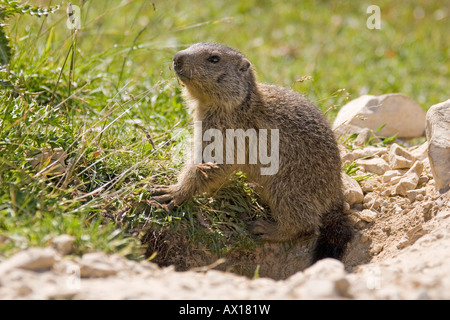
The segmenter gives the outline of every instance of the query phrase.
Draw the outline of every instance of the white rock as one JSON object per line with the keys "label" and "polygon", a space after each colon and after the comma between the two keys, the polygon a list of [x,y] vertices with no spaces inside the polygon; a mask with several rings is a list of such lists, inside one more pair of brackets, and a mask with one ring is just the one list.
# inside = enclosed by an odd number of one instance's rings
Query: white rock
{"label": "white rock", "polygon": [[364,146],[364,145],[368,144],[369,141],[373,134],[373,130],[372,130],[368,128],[363,128],[359,133],[355,140],[353,142],[354,145]]}
{"label": "white rock", "polygon": [[390,168],[386,161],[380,158],[373,158],[371,159],[360,159],[356,161],[356,165],[359,167],[363,168],[366,172],[374,173],[379,175],[383,175],[387,170],[390,170]]}
{"label": "white rock", "polygon": [[363,192],[358,182],[346,174],[342,172],[343,189],[346,202],[351,206],[355,204],[360,203],[362,202],[364,197]]}
{"label": "white rock", "polygon": [[406,196],[408,190],[412,190],[416,188],[419,180],[420,175],[423,169],[423,163],[420,161],[416,161],[414,165],[411,168],[402,178],[395,187],[395,194],[400,194],[398,195]]}
{"label": "white rock", "polygon": [[391,147],[390,151],[389,152],[389,162],[392,169],[402,169],[409,168],[412,166],[416,159],[412,154],[405,149],[398,145],[399,144],[394,143]]}
{"label": "white rock", "polygon": [[374,211],[367,209],[365,209],[359,213],[360,218],[365,221],[368,222],[374,222],[376,219],[378,215],[378,213]]}
{"label": "white rock", "polygon": [[407,232],[402,238],[397,245],[397,249],[402,249],[412,244],[419,239],[419,238],[428,233],[428,230],[424,229],[422,225],[419,225],[415,227],[407,231]]}
{"label": "white rock", "polygon": [[367,147],[366,148],[360,149],[356,149],[342,156],[342,161],[347,161],[351,162],[358,159],[365,157],[368,157],[381,156],[387,152],[387,148]]}
{"label": "white rock", "polygon": [[75,240],[76,239],[72,236],[65,234],[55,237],[51,242],[53,247],[62,255],[66,255],[72,252],[73,248],[73,244]]}
{"label": "white rock", "polygon": [[50,269],[60,257],[57,254],[54,249],[50,248],[35,248],[30,248],[26,250],[20,252],[0,264],[0,274],[1,274],[15,268],[37,271],[46,270]]}
{"label": "white rock", "polygon": [[399,94],[388,94],[380,96],[364,95],[351,101],[342,107],[334,121],[333,128],[338,135],[349,133],[360,132],[362,127],[376,130],[385,124],[384,128],[377,133],[377,135],[388,137],[395,135],[399,138],[410,138],[419,137],[423,135],[425,128],[425,112],[421,106],[406,96]]}
{"label": "white rock", "polygon": [[389,170],[385,172],[383,176],[383,182],[385,183],[389,183],[393,179],[396,177],[397,177],[401,176],[407,172],[407,170]]}
{"label": "white rock", "polygon": [[369,193],[367,193],[364,197],[363,203],[366,204],[368,204],[372,202],[376,199],[376,194],[371,192]]}
{"label": "white rock", "polygon": [[414,202],[415,200],[419,200],[420,202],[420,198],[419,196],[421,195],[423,200],[423,197],[426,193],[426,189],[424,188],[420,188],[422,189],[418,189],[410,190],[406,191],[406,195],[410,201],[410,202]]}
{"label": "white rock", "polygon": [[426,142],[424,143],[415,149],[411,150],[411,154],[418,160],[422,161],[428,157],[428,142]]}
{"label": "white rock", "polygon": [[119,270],[117,265],[113,262],[111,257],[102,252],[95,252],[91,253],[88,253],[83,256],[80,262],[80,273],[82,278],[92,278],[105,277],[117,274]]}
{"label": "white rock", "polygon": [[447,191],[450,186],[450,100],[431,106],[426,115],[426,134],[428,142],[428,155],[432,173],[435,181],[436,189],[440,191]]}
{"label": "white rock", "polygon": [[334,280],[339,279],[345,276],[346,272],[345,273],[345,268],[342,262],[338,260],[330,258],[326,258],[321,260],[320,260],[315,263],[304,271],[305,276],[314,278],[319,279],[330,279]]}
{"label": "white rock", "polygon": [[361,182],[361,187],[364,193],[368,193],[373,191],[380,186],[380,182],[378,178],[373,178]]}

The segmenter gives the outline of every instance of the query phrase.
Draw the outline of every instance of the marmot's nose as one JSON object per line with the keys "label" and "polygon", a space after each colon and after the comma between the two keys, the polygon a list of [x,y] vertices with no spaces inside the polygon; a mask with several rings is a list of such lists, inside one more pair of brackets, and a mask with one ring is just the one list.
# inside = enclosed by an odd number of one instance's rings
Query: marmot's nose
{"label": "marmot's nose", "polygon": [[180,52],[179,52],[174,56],[173,61],[174,68],[176,71],[182,69],[184,61],[184,55]]}

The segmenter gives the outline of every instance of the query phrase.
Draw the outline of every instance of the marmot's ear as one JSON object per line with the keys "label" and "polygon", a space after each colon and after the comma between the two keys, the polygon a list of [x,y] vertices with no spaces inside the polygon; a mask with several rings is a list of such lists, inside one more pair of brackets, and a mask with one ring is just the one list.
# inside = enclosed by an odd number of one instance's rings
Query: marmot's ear
{"label": "marmot's ear", "polygon": [[251,64],[246,58],[243,58],[240,65],[239,70],[239,71],[243,72],[247,71],[250,68]]}

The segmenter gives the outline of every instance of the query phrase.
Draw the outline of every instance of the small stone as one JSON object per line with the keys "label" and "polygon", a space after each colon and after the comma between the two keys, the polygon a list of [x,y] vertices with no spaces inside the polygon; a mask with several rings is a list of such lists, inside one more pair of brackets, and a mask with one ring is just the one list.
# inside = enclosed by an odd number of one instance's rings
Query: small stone
{"label": "small stone", "polygon": [[401,169],[410,168],[416,160],[412,154],[402,147],[395,143],[391,146],[391,148],[389,154],[389,162],[392,169]]}
{"label": "small stone", "polygon": [[430,211],[430,210],[433,206],[433,202],[429,200],[430,201],[426,201],[423,205],[424,212],[426,212]]}
{"label": "small stone", "polygon": [[378,255],[384,248],[385,247],[381,244],[375,244],[371,249],[370,251],[371,255]]}
{"label": "small stone", "polygon": [[397,204],[395,204],[394,209],[395,214],[399,214],[404,210]]}
{"label": "small stone", "polygon": [[359,213],[360,218],[365,221],[368,222],[374,222],[376,219],[378,215],[378,213],[374,211],[367,209],[365,209]]}
{"label": "small stone", "polygon": [[362,244],[368,241],[370,238],[367,233],[363,233],[361,234],[360,243]]}
{"label": "small stone", "polygon": [[380,181],[377,179],[369,179],[362,182],[362,186],[361,187],[364,193],[373,192],[376,188],[380,186]]}
{"label": "small stone", "polygon": [[429,180],[428,176],[421,176],[419,179],[418,185],[422,185],[427,184]]}
{"label": "small stone", "polygon": [[382,198],[378,198],[377,201],[379,203],[379,207],[388,207],[389,205],[389,204],[386,200]]}
{"label": "small stone", "polygon": [[393,177],[390,181],[389,183],[390,185],[394,185],[398,184],[403,177],[404,176],[395,176],[397,177]]}
{"label": "small stone", "polygon": [[400,169],[409,168],[412,166],[413,162],[412,160],[409,160],[397,155],[394,155],[390,157],[390,162],[389,160],[392,169]]}
{"label": "small stone", "polygon": [[379,175],[383,175],[386,171],[390,170],[390,168],[386,161],[380,158],[374,158],[370,159],[360,159],[356,161],[356,165],[362,168],[367,172],[374,173]]}
{"label": "small stone", "polygon": [[36,271],[47,270],[51,269],[59,257],[53,248],[30,248],[20,252],[0,264],[0,274],[14,268],[18,268],[23,269]]}
{"label": "small stone", "polygon": [[346,153],[341,154],[341,159],[343,163],[350,163],[354,161],[354,158],[352,153],[350,152]]}
{"label": "small stone", "polygon": [[367,128],[363,128],[358,134],[358,135],[354,141],[353,140],[353,144],[361,146],[367,145],[370,139],[373,134],[373,132],[371,129]]}
{"label": "small stone", "polygon": [[376,210],[381,206],[382,202],[382,201],[377,194],[371,192],[371,193],[366,194],[366,195],[364,198],[364,208],[369,209],[374,209]]}
{"label": "small stone", "polygon": [[346,174],[342,173],[342,177],[344,196],[347,203],[351,206],[355,204],[362,203],[364,197],[363,192],[358,182]]}
{"label": "small stone", "polygon": [[401,176],[408,171],[406,170],[388,170],[383,174],[383,178],[382,179],[384,183],[389,183],[392,179],[396,177]]}
{"label": "small stone", "polygon": [[416,161],[414,165],[411,168],[403,177],[396,186],[395,189],[395,194],[400,194],[398,195],[406,196],[408,190],[412,190],[416,188],[417,187],[420,175],[423,169],[423,163],[420,161]]}
{"label": "small stone", "polygon": [[118,270],[115,264],[111,260],[109,256],[102,252],[96,252],[92,253],[88,253],[83,256],[80,262],[80,274],[82,278],[93,278],[106,277],[117,274]]}
{"label": "small stone", "polygon": [[[415,201],[416,200],[420,201],[423,200],[424,196],[426,191],[425,188],[421,188],[421,189],[410,190],[406,191],[406,195],[410,201],[411,203]],[[422,197],[419,197],[420,196]]]}
{"label": "small stone", "polygon": [[386,154],[387,150],[386,148],[372,147],[366,147],[362,149],[356,149],[351,152],[347,153],[343,155],[342,160],[343,162],[347,161],[351,162],[358,159],[368,157],[383,156],[381,155]]}
{"label": "small stone", "polygon": [[363,203],[365,204],[369,204],[373,202],[375,199],[376,195],[373,193],[367,193],[364,197]]}
{"label": "small stone", "polygon": [[424,229],[422,225],[418,225],[407,232],[397,245],[397,249],[402,249],[410,245],[411,245],[419,239],[419,238],[428,233],[428,231]]}
{"label": "small stone", "polygon": [[399,242],[398,242],[396,247],[399,249],[402,249],[406,247],[407,245],[408,247],[409,240],[407,236],[406,235],[402,237]]}
{"label": "small stone", "polygon": [[73,249],[73,244],[75,240],[76,239],[72,236],[65,234],[57,236],[53,239],[52,240],[52,245],[57,251],[59,253],[62,255],[66,255],[71,253]]}

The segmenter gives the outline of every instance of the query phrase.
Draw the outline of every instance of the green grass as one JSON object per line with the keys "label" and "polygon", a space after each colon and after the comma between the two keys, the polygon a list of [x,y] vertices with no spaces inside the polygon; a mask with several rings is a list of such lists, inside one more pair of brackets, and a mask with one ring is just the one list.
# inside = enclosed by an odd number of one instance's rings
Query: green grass
{"label": "green grass", "polygon": [[[201,41],[220,42],[239,49],[253,62],[260,81],[291,87],[314,101],[332,120],[340,106],[362,94],[380,94],[402,92],[418,102],[425,109],[448,98],[448,81],[450,77],[450,11],[450,1],[376,1],[381,10],[382,30],[369,30],[366,26],[368,1],[194,1],[149,1],[139,0],[117,1],[72,1],[82,7],[81,29],[74,36],[66,26],[65,3],[55,1],[28,1],[41,7],[63,4],[58,12],[38,18],[27,14],[15,15],[6,21],[13,54],[9,66],[0,67],[0,79],[9,86],[0,89],[0,260],[22,248],[48,244],[51,238],[64,232],[76,237],[76,253],[97,250],[116,252],[138,259],[144,254],[140,239],[149,226],[187,230],[188,238],[194,242],[202,242],[220,254],[238,245],[250,246],[243,221],[266,213],[244,178],[240,177],[212,197],[199,197],[170,213],[157,209],[134,207],[135,203],[149,199],[145,188],[148,184],[174,182],[181,164],[183,133],[189,122],[171,66],[171,59],[174,53],[190,44]],[[30,164],[30,154],[37,153],[45,147],[62,148],[67,152],[66,174],[48,175],[38,173],[51,162],[36,168]],[[75,48],[73,58],[69,51],[73,43]],[[297,81],[309,76],[311,80]]]}

